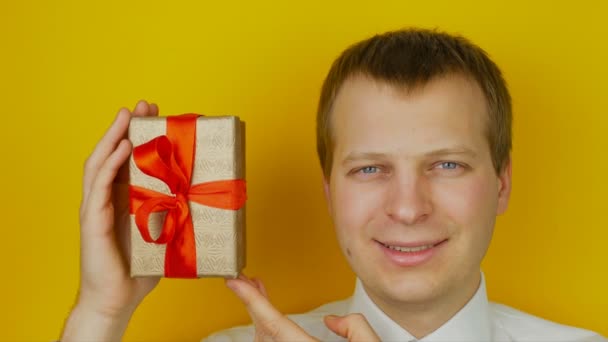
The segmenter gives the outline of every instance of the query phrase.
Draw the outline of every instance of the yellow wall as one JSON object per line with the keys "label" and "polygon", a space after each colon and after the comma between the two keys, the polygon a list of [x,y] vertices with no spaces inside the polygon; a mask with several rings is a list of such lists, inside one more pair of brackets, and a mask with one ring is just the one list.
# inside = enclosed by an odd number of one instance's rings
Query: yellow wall
{"label": "yellow wall", "polygon": [[[514,98],[514,192],[509,212],[499,219],[496,236],[484,266],[491,298],[560,322],[581,326],[608,335],[608,298],[606,205],[608,161],[606,156],[608,55],[606,15],[608,7],[602,1],[546,2],[439,1],[349,2],[309,1],[294,5],[275,1],[234,3],[230,1],[99,2],[61,1],[7,1],[0,7],[0,92],[2,164],[3,275],[0,290],[3,295],[2,340],[49,340],[57,338],[78,287],[78,211],[82,163],[120,106],[131,106],[142,97],[159,103],[163,114],[191,112],[240,115],[248,124],[248,274],[263,278],[277,307],[286,312],[306,310],[331,299],[350,295],[354,279],[338,250],[322,198],[321,181],[314,149],[314,116],[320,84],[333,58],[347,45],[375,33],[410,25],[433,27],[464,34],[485,48],[504,70]],[[249,321],[244,309],[217,278],[194,281],[163,280],[135,314],[125,340],[196,340],[213,331]]]}

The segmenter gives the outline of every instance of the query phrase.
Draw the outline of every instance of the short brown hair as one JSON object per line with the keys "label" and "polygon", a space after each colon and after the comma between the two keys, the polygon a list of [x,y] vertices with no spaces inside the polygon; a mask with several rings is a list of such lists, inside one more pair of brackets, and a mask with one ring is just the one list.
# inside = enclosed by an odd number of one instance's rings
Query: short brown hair
{"label": "short brown hair", "polygon": [[489,116],[488,125],[486,133],[491,152],[493,165],[498,175],[503,169],[509,158],[512,145],[511,129],[512,119],[511,98],[505,81],[498,67],[488,56],[486,52],[463,37],[427,29],[405,29],[374,36],[349,47],[335,60],[323,84],[317,112],[317,151],[325,178],[329,180],[332,168],[334,143],[331,128],[331,115],[333,104],[340,88],[347,79],[356,75],[363,75],[399,87],[413,88],[422,86],[435,78],[452,73],[460,73],[475,80],[481,88],[486,98]]}

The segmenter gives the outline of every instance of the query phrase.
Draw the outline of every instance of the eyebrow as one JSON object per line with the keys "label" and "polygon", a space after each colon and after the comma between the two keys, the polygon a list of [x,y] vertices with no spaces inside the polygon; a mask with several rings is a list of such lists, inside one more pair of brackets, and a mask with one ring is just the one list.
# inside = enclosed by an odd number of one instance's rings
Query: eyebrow
{"label": "eyebrow", "polygon": [[388,155],[384,153],[368,152],[351,152],[342,162],[342,164],[347,164],[347,163],[359,160],[372,160],[385,159]]}
{"label": "eyebrow", "polygon": [[[474,159],[477,157],[477,153],[469,148],[463,147],[456,147],[452,148],[443,148],[426,152],[421,155],[428,157],[436,157],[448,155],[466,155]],[[342,162],[342,164],[347,164],[347,163],[359,160],[372,160],[385,159],[389,157],[389,154],[384,153],[372,152],[351,152]]]}
{"label": "eyebrow", "polygon": [[456,147],[454,148],[444,148],[436,150],[431,151],[424,154],[424,155],[429,156],[455,155],[467,155],[471,157],[472,158],[476,158],[478,154],[474,151],[468,148],[464,147]]}

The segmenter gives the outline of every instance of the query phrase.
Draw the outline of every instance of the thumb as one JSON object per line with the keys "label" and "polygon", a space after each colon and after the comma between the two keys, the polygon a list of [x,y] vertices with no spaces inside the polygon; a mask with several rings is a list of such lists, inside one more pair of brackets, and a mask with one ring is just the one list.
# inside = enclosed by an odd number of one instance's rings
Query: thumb
{"label": "thumb", "polygon": [[340,316],[329,315],[325,317],[324,322],[328,328],[338,335],[348,339],[348,341],[380,342],[380,340],[363,315],[359,313],[355,313],[340,317]]}

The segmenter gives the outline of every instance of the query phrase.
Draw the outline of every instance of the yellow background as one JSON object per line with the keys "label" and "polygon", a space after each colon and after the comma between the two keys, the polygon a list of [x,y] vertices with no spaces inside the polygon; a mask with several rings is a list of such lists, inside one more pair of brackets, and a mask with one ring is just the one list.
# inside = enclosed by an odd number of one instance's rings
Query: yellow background
{"label": "yellow background", "polygon": [[[306,311],[328,300],[350,296],[354,277],[339,253],[322,196],[321,179],[314,148],[314,118],[319,89],[331,62],[347,45],[375,33],[407,26],[435,27],[467,36],[487,50],[504,71],[514,99],[514,189],[509,212],[499,219],[495,239],[484,264],[490,298],[562,323],[584,327],[608,335],[608,288],[606,203],[608,164],[606,152],[608,56],[605,2],[451,1],[338,2],[324,1],[291,2],[121,1],[90,2],[61,0],[44,2],[6,1],[0,7],[0,109],[2,113],[2,227],[2,340],[50,340],[57,338],[78,289],[78,210],[83,162],[121,105],[132,108],[140,97],[159,103],[163,114],[191,112],[238,115],[248,123],[247,157],[248,201],[248,274],[262,277],[276,306],[284,312]],[[216,330],[248,322],[246,311],[219,279],[164,280],[135,313],[124,340],[197,340]]]}

